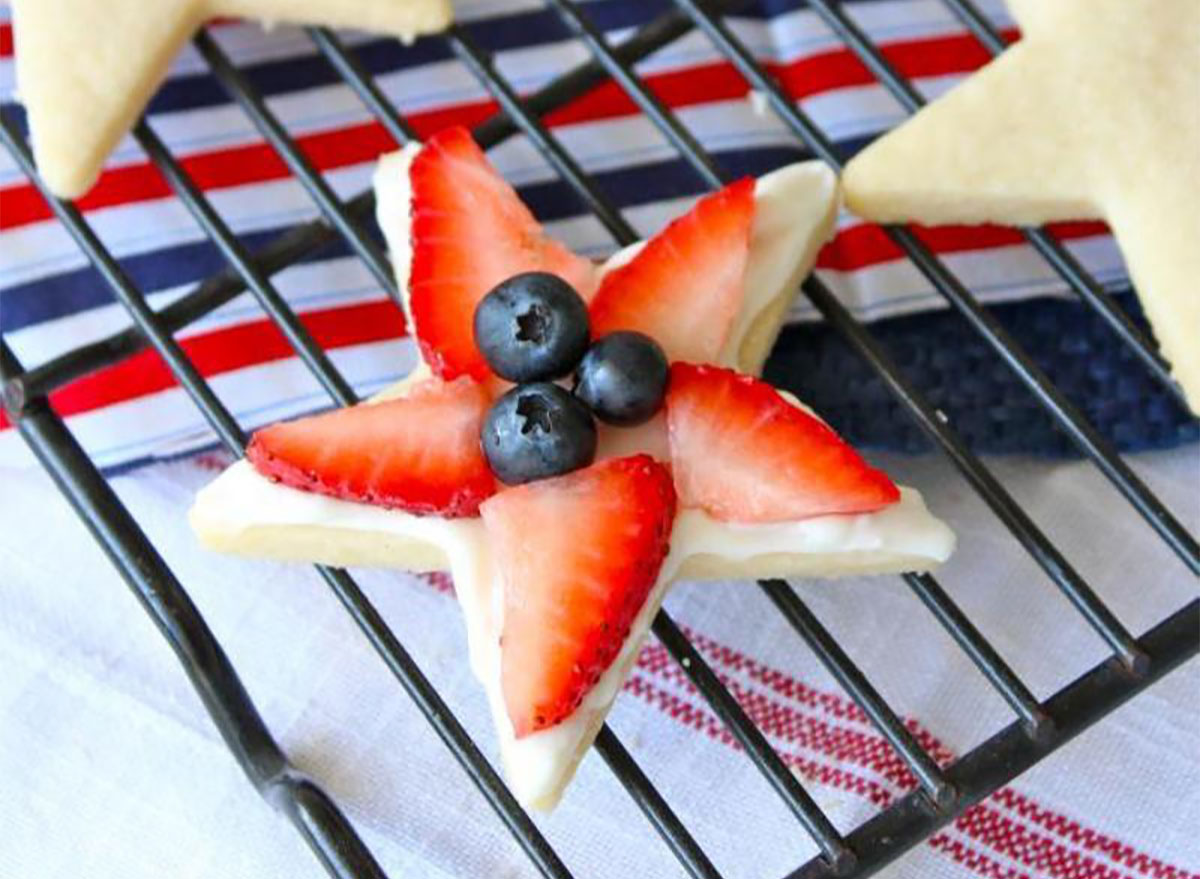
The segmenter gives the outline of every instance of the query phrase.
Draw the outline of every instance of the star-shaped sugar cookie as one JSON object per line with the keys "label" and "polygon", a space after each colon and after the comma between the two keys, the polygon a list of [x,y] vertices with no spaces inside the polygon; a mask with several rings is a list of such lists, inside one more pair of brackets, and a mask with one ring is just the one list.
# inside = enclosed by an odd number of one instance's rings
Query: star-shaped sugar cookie
{"label": "star-shaped sugar cookie", "polygon": [[[898,487],[867,463],[812,412],[756,377],[799,285],[834,226],[838,191],[832,170],[817,161],[788,166],[758,179],[743,179],[702,200],[654,237],[595,265],[550,239],[463,129],[451,129],[382,159],[376,174],[377,209],[424,362],[412,376],[365,404],[265,428],[253,437],[246,456],[198,494],[189,519],[201,542],[214,550],[285,559],[451,572],[465,619],[471,666],[487,693],[508,782],[523,804],[551,808],[605,719],[671,583],[678,579],[821,576],[925,570],[944,562],[954,547],[953,533],[927,510],[918,491]],[[475,342],[473,315],[480,300],[497,284],[534,269],[567,280],[583,299],[591,340],[635,330],[654,337],[672,363],[658,413],[634,427],[599,425],[594,464],[508,487],[494,478],[483,445],[489,409],[528,392],[531,403],[567,392],[547,383],[520,385],[508,395]],[[516,407],[521,433],[553,432],[554,418]],[[532,310],[514,316],[514,332],[539,317]]]}
{"label": "star-shaped sugar cookie", "polygon": [[136,120],[179,49],[205,20],[217,17],[245,17],[269,24],[278,22],[363,29],[407,39],[444,29],[451,21],[450,0],[150,0],[12,0],[17,90],[28,116],[36,164],[54,195],[76,198],[91,188],[107,155]]}
{"label": "star-shaped sugar cookie", "polygon": [[1022,31],[1021,40],[984,68],[862,151],[846,166],[843,183],[848,208],[866,218],[882,222],[1039,224],[1052,221],[1091,218],[1107,220],[1118,242],[1152,327],[1194,411],[1200,412],[1200,3],[1195,0],[1008,0]]}

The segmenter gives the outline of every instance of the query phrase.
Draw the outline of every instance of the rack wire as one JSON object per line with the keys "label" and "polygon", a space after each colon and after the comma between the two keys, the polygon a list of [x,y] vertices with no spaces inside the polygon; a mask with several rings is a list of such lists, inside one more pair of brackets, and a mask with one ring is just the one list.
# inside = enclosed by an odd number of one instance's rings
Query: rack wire
{"label": "rack wire", "polygon": [[[0,335],[0,369],[6,407],[23,437],[172,646],[219,731],[255,788],[294,824],[325,869],[337,879],[382,879],[386,874],[335,804],[314,781],[294,769],[267,729],[214,636],[175,576],[46,399],[49,392],[150,346],[161,356],[228,450],[240,455],[246,435],[179,346],[173,334],[248,290],[335,403],[349,406],[357,396],[273,285],[272,276],[338,238],[345,241],[383,289],[396,299],[396,285],[381,245],[363,230],[374,203],[369,190],[343,202],[311,164],[260,95],[212,38],[202,30],[193,41],[200,56],[305,188],[322,216],[285,232],[257,252],[249,253],[145,120],[133,132],[139,144],[227,261],[227,267],[156,313],[76,207],[51,196],[38,176],[20,128],[6,111],[0,111],[0,139],[132,318],[132,326],[26,369]],[[793,879],[869,876],[1200,650],[1200,600],[1191,601],[1136,638],[859,323],[815,276],[802,289],[828,322],[864,360],[1111,650],[1111,656],[1047,699],[1039,701],[931,574],[903,575],[906,583],[1011,708],[1015,719],[980,745],[943,768],[921,745],[798,594],[783,580],[760,581],[764,593],[900,756],[919,783],[913,791],[846,835],[839,832],[676,623],[661,611],[652,627],[659,640],[821,852],[788,874]],[[725,0],[682,0],[614,46],[574,0],[547,0],[568,27],[587,46],[592,58],[529,95],[519,95],[462,25],[441,37],[501,108],[473,131],[485,149],[522,132],[621,245],[635,239],[633,229],[541,119],[611,78],[636,103],[707,186],[718,187],[727,179],[721,166],[639,77],[633,65],[695,28],[712,41],[811,154],[839,168],[840,156],[820,129],[775,82],[721,18],[739,4]],[[1200,571],[1198,543],[947,267],[904,226],[885,231],[1193,574]],[[539,872],[548,878],[572,875],[352,577],[342,569],[319,567],[322,577]],[[721,879],[717,869],[614,732],[605,726],[594,743],[597,751],[690,877]],[[1025,236],[1089,309],[1097,311],[1155,379],[1181,400],[1163,357],[1106,292],[1048,232],[1030,228]],[[324,57],[399,145],[415,134],[340,38],[324,28],[307,32]],[[920,107],[921,98],[835,0],[810,0],[810,5],[907,111]],[[965,25],[994,54],[1005,42],[971,0],[944,0]]]}

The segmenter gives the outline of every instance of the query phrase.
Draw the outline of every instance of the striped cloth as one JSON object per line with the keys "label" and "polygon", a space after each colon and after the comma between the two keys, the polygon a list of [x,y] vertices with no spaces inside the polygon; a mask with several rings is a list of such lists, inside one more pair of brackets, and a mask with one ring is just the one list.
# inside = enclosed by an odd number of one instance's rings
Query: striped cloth
{"label": "striped cloth", "polygon": [[[259,247],[293,224],[316,218],[317,208],[190,48],[183,51],[149,109],[152,125],[248,247]],[[7,154],[0,156],[0,329],[26,367],[128,326],[126,314]],[[221,22],[212,30],[338,193],[348,198],[367,187],[376,155],[396,146],[300,30]],[[762,0],[728,22],[847,155],[905,114],[815,15],[793,0]],[[221,257],[134,142],[127,138],[114,153],[100,182],[80,203],[89,221],[157,309],[224,266]],[[651,231],[688,204],[703,184],[620,90],[610,82],[549,116],[554,132],[640,231]],[[155,354],[144,353],[61,388],[53,401],[98,464],[111,468],[197,449],[215,440]],[[794,139],[704,36],[693,32],[639,64],[639,71],[731,174],[757,174],[803,156]],[[341,242],[274,277],[279,289],[358,389],[368,393],[403,375],[415,362],[400,312]],[[183,348],[245,426],[252,426],[327,404],[326,398],[249,295],[242,295],[179,333]],[[485,91],[436,37],[405,48],[394,41],[348,33],[346,41],[422,136],[450,123],[476,124],[498,110]],[[846,4],[856,19],[928,97],[938,95],[988,58],[938,0],[878,0]],[[820,274],[859,318],[871,319],[938,307],[943,301],[879,229],[846,216],[819,261]],[[517,89],[526,94],[589,56],[553,14],[529,0],[476,0],[459,5],[459,15]],[[928,242],[974,290],[993,302],[1062,292],[1062,283],[1012,230],[942,228],[928,232]],[[555,234],[582,252],[599,255],[612,251],[613,242],[528,142],[513,137],[490,155]],[[1127,285],[1119,255],[1102,225],[1083,223],[1058,227],[1075,254],[1105,284]],[[668,7],[663,2],[594,0],[585,11],[616,41]],[[14,97],[11,26],[0,22],[0,96]],[[28,459],[8,424],[0,417],[0,464]],[[812,306],[799,301],[790,316],[797,322],[815,318]],[[985,3],[996,22],[1007,22],[1002,5]]]}

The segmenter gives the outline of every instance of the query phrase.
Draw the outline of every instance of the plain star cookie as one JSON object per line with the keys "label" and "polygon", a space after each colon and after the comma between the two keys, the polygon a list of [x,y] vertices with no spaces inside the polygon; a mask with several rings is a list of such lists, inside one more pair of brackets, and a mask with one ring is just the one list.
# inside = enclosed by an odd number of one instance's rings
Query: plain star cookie
{"label": "plain star cookie", "polygon": [[27,113],[38,171],[56,196],[72,199],[85,193],[96,180],[104,160],[140,114],[181,46],[205,20],[223,16],[251,18],[268,24],[280,22],[353,28],[394,35],[405,40],[444,29],[452,19],[448,0],[156,0],[12,0],[17,90]]}
{"label": "plain star cookie", "polygon": [[974,75],[865,149],[846,166],[842,182],[849,209],[878,222],[1039,224],[1052,221],[1091,218],[1107,220],[1120,246],[1147,316],[1194,412],[1200,412],[1200,108],[1200,1],[1182,0],[1008,0],[1023,38]]}
{"label": "plain star cookie", "polygon": [[[678,579],[826,576],[932,569],[950,556],[955,538],[926,508],[920,495],[871,467],[810,409],[750,374],[758,372],[802,280],[834,228],[837,182],[829,167],[815,161],[785,167],[756,181],[746,177],[706,197],[656,235],[596,265],[550,239],[464,129],[450,129],[381,160],[376,175],[377,208],[423,361],[410,377],[364,404],[266,427],[253,435],[246,456],[199,493],[189,520],[208,548],[259,557],[451,572],[464,615],[471,666],[487,692],[508,782],[521,803],[553,807],[605,719],[670,585]],[[621,397],[635,398],[653,386],[653,402],[626,426],[612,426]],[[622,373],[622,356],[657,347],[659,354]],[[582,382],[572,395],[561,377],[577,370]],[[571,446],[569,464],[554,457],[560,444]],[[560,352],[571,352],[555,367],[538,365]],[[527,383],[511,387],[492,370]],[[524,379],[509,370],[538,369]],[[551,474],[529,472],[548,462]]]}

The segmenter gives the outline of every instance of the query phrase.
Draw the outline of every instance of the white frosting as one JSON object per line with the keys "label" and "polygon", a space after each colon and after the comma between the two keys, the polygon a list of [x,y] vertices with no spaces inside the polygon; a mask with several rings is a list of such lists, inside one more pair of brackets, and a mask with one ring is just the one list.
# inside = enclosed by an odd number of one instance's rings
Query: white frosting
{"label": "white frosting", "polygon": [[373,176],[373,185],[376,196],[376,217],[386,241],[408,326],[413,327],[407,287],[410,272],[412,251],[409,239],[411,190],[409,167],[422,146],[413,140],[400,150],[380,157]]}
{"label": "white frosting", "polygon": [[945,561],[953,550],[955,539],[949,528],[929,513],[919,492],[914,488],[902,487],[900,501],[875,513],[852,515],[826,515],[793,522],[765,523],[740,523],[717,520],[698,508],[679,511],[672,538],[686,550],[685,557],[703,553],[745,563],[757,556],[779,553],[818,555],[849,552],[878,553],[925,559],[933,566]]}
{"label": "white frosting", "polygon": [[[696,509],[681,510],[674,523],[670,550],[651,595],[639,613],[618,656],[586,696],[578,710],[554,727],[517,739],[504,706],[500,677],[500,636],[503,614],[502,593],[481,520],[425,517],[309,493],[271,482],[242,460],[199,493],[191,518],[199,535],[233,537],[249,529],[276,526],[317,526],[333,534],[339,529],[405,538],[435,546],[447,557],[465,619],[471,667],[485,687],[497,729],[508,781],[522,803],[553,806],[596,719],[604,715],[617,693],[670,584],[691,556],[713,556],[740,563],[778,553],[813,556],[814,562],[831,553],[861,553],[863,557],[926,559],[931,567],[945,560],[953,550],[954,534],[928,512],[918,491],[903,488],[900,502],[875,514],[817,517],[789,523],[750,524],[721,522]],[[719,362],[744,369],[741,344],[762,310],[792,291],[828,234],[836,207],[836,179],[828,166],[813,162],[785,167],[756,181],[756,208],[747,268],[744,300]],[[413,144],[380,160],[375,176],[378,215],[402,289],[410,266],[408,167],[420,146]],[[669,454],[661,418],[639,429],[602,431],[600,458],[644,451],[665,459]],[[643,245],[639,242],[614,254],[599,269],[601,274],[629,261]],[[795,405],[803,406],[789,394],[782,395]]]}
{"label": "white frosting", "polygon": [[[793,295],[802,274],[807,274],[819,248],[831,233],[838,200],[836,175],[822,162],[810,161],[786,166],[757,179],[755,190],[755,210],[744,282],[744,299],[719,361],[723,365],[746,367],[738,359],[743,338],[762,310],[781,295]],[[761,364],[752,364],[756,372]]]}

